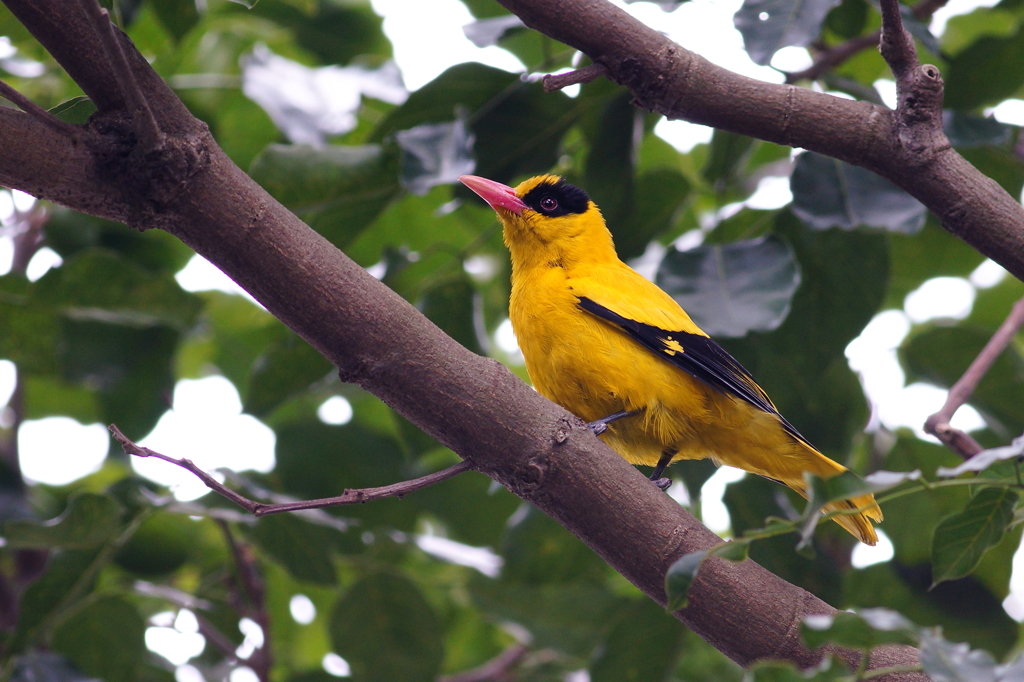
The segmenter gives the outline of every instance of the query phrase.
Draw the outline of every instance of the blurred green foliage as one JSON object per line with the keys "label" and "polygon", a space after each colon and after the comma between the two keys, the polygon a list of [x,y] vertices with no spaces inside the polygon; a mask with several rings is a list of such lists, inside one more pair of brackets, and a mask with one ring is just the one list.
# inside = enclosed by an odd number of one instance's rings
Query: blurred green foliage
{"label": "blurred green foliage", "polygon": [[[177,241],[49,205],[42,240],[64,263],[33,283],[18,271],[0,277],[0,356],[18,367],[19,397],[0,422],[0,524],[0,670],[7,680],[172,680],[175,666],[145,647],[144,632],[154,615],[188,608],[198,617],[207,647],[191,663],[208,679],[222,679],[240,664],[275,682],[333,680],[321,664],[331,651],[347,660],[354,680],[433,680],[509,655],[510,680],[543,682],[585,669],[593,680],[739,681],[742,671],[630,586],[568,532],[478,473],[469,473],[407,497],[306,515],[247,517],[211,495],[184,504],[134,475],[116,446],[101,471],[66,486],[24,486],[11,462],[18,420],[58,415],[119,425],[130,438],[145,437],[168,407],[175,380],[221,374],[237,386],[245,411],[263,420],[276,434],[276,469],[235,481],[243,493],[311,499],[422,475],[458,460],[371,395],[338,382],[329,364],[294,333],[243,297],[217,292],[186,293],[174,278],[193,254]],[[917,203],[885,181],[834,160],[805,154],[794,163],[788,149],[724,131],[683,153],[652,132],[660,117],[633,107],[629,93],[603,79],[584,85],[576,96],[544,93],[540,83],[478,63],[455,65],[401,102],[363,93],[348,130],[322,131],[324,146],[292,144],[271,114],[243,93],[245,63],[263,49],[309,68],[358,67],[367,74],[387,63],[393,48],[368,0],[262,0],[252,8],[225,0],[113,0],[113,17],[235,162],[284,204],[472,351],[500,358],[526,379],[523,367],[493,337],[507,318],[509,263],[492,211],[449,177],[419,196],[402,189],[400,132],[422,125],[464,121],[477,174],[508,183],[553,171],[586,188],[604,211],[623,258],[645,255],[673,294],[713,297],[691,311],[710,327],[720,298],[743,297],[755,316],[715,326],[736,332],[723,343],[761,382],[790,421],[829,455],[859,471],[922,469],[927,479],[958,458],[907,433],[864,432],[870,409],[843,352],[877,312],[901,307],[905,296],[931,277],[969,275],[984,259],[923,215]],[[794,552],[791,534],[755,542],[749,556],[840,608],[886,606],[1002,658],[1019,646],[1019,628],[1002,608],[1020,535],[1018,493],[953,487],[902,496],[883,505],[894,558],[861,570],[851,566],[852,538],[830,523],[817,530],[812,559]],[[1016,129],[983,118],[981,108],[1024,93],[1024,2],[1005,0],[951,20],[936,44],[920,23],[913,27],[923,51],[946,75],[947,131],[958,150],[1016,197],[1024,186]],[[909,379],[950,387],[1024,292],[1018,281],[980,291],[970,318],[916,324],[900,352]],[[780,0],[773,12],[801,12],[743,23],[746,42],[761,63],[786,44],[836,45],[878,29],[878,9],[868,0]],[[93,109],[77,87],[6,10],[0,10],[0,35],[43,72],[30,78],[0,58],[0,77],[69,122],[84,123]],[[1024,346],[1018,336],[971,399],[988,423],[978,440],[1000,446],[1023,431]],[[735,534],[763,526],[766,517],[795,515],[802,501],[767,480],[749,477],[729,486],[724,499]],[[891,76],[876,50],[863,50],[821,77],[821,85],[880,102],[874,81]],[[519,26],[497,39],[535,74],[569,66],[574,50]],[[793,167],[794,206],[757,210],[743,205],[766,176],[787,176]],[[450,562],[429,535],[492,549],[498,562],[480,570]],[[675,467],[698,515],[701,486],[714,471],[706,461]],[[355,414],[347,425],[325,424],[316,408],[335,394],[347,398]],[[264,649],[238,661],[243,617],[263,627]],[[751,254],[730,274],[700,264],[740,250]],[[464,0],[477,19],[508,14],[495,0]],[[814,642],[869,636],[860,621]],[[681,258],[671,244],[683,236],[708,248]],[[761,667],[751,679],[798,679],[781,667]],[[292,608],[298,594],[314,607],[303,615]],[[1011,463],[990,474],[1013,481]],[[948,642],[921,639],[941,654]]]}

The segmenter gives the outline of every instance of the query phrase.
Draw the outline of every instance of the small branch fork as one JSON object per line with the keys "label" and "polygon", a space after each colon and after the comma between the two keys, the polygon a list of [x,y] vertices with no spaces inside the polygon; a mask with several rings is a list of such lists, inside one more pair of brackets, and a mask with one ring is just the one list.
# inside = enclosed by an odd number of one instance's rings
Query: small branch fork
{"label": "small branch fork", "polygon": [[1015,303],[1010,313],[999,328],[962,376],[950,390],[945,403],[941,409],[926,420],[924,427],[926,432],[937,437],[948,447],[966,460],[981,451],[982,447],[970,436],[961,430],[953,428],[949,423],[957,409],[966,402],[996,360],[1024,324],[1024,297]]}
{"label": "small branch fork", "polygon": [[[804,79],[816,80],[829,70],[838,66],[849,59],[862,50],[870,47],[879,45],[882,35],[881,31],[875,31],[867,35],[857,36],[839,44],[823,50],[817,54],[813,64],[804,71],[786,73],[786,84],[794,84]],[[913,7],[913,14],[919,20],[924,21],[930,18],[935,12],[946,4],[949,0],[924,0]]]}
{"label": "small branch fork", "polygon": [[544,76],[542,80],[545,92],[549,93],[557,91],[571,85],[588,83],[605,74],[607,70],[605,66],[599,63],[594,63],[579,69],[561,74]]}
{"label": "small branch fork", "polygon": [[257,517],[270,514],[364,503],[375,500],[392,497],[402,498],[407,494],[451,478],[464,472],[474,469],[473,463],[467,460],[437,472],[411,480],[380,487],[348,490],[336,497],[275,504],[264,503],[251,500],[226,487],[186,458],[178,459],[138,445],[124,435],[116,425],[111,424],[109,428],[113,436],[122,446],[126,454],[142,457],[153,457],[176,465],[193,473],[210,489]]}
{"label": "small branch fork", "polygon": [[79,128],[58,118],[33,102],[5,82],[0,81],[0,96],[15,104],[24,112],[63,136],[73,138],[78,136]]}
{"label": "small branch fork", "polygon": [[133,128],[144,151],[147,152],[162,148],[165,136],[161,131],[151,108],[136,79],[115,31],[117,30],[111,22],[107,10],[101,7],[96,0],[79,0],[82,9],[92,22],[121,91],[130,109]]}

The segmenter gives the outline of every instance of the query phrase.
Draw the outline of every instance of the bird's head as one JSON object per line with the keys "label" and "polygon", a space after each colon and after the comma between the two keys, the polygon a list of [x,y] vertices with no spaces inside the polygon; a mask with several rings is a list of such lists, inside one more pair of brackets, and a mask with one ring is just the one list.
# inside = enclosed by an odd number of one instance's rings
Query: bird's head
{"label": "bird's head", "polygon": [[577,259],[581,256],[591,258],[615,256],[610,234],[598,208],[583,190],[554,175],[544,175],[530,178],[514,188],[481,177],[467,175],[460,178],[463,183],[481,197],[496,211],[504,229],[504,238],[512,253],[514,263],[537,258]]}

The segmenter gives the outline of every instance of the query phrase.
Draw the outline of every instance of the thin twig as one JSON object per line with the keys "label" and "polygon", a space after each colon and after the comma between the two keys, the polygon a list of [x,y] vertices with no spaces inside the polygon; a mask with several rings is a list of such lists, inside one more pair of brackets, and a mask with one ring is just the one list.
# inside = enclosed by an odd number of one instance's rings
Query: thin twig
{"label": "thin twig", "polygon": [[471,462],[465,461],[426,476],[381,487],[347,490],[340,496],[320,499],[274,504],[263,503],[251,500],[226,487],[186,458],[177,459],[138,445],[124,435],[115,424],[111,424],[109,428],[113,436],[122,446],[126,454],[142,457],[154,457],[176,465],[189,471],[198,477],[207,487],[256,516],[285,512],[364,503],[375,500],[392,497],[402,498],[407,494],[442,481],[474,468]]}
{"label": "thin twig", "polygon": [[440,676],[437,678],[437,682],[492,682],[500,680],[509,680],[513,678],[507,673],[510,668],[517,664],[527,651],[527,647],[522,644],[514,644],[489,661],[478,667],[457,674]]}
{"label": "thin twig", "polygon": [[10,101],[16,105],[24,112],[64,136],[73,138],[79,134],[79,128],[58,118],[33,102],[4,81],[0,80],[0,96]]}
{"label": "thin twig", "polygon": [[840,65],[864,49],[877,45],[880,38],[880,31],[876,31],[870,34],[855,37],[821,52],[817,55],[812,65],[803,71],[786,73],[786,84],[794,84],[804,79],[816,80],[826,72]]}
{"label": "thin twig", "polygon": [[982,450],[981,446],[967,434],[950,426],[950,422],[954,414],[970,397],[993,364],[1024,324],[1024,297],[1016,302],[1005,320],[961,377],[950,390],[942,408],[926,420],[924,430],[940,439],[948,447],[966,460]]}
{"label": "thin twig", "polygon": [[243,615],[249,617],[259,625],[263,633],[263,643],[246,660],[261,682],[269,682],[269,673],[272,663],[270,648],[270,625],[265,602],[265,585],[250,546],[237,542],[227,522],[217,521],[231,550],[244,591],[247,597],[248,605],[243,602],[235,606]]}
{"label": "thin twig", "polygon": [[[882,32],[877,30],[865,35],[853,37],[839,44],[823,50],[817,54],[812,65],[803,71],[786,73],[786,84],[793,84],[806,79],[815,80],[819,78],[826,72],[837,67],[864,49],[879,45]],[[913,7],[913,15],[922,22],[928,19],[939,9],[947,4],[948,0],[924,0]]]}
{"label": "thin twig", "polygon": [[607,70],[605,66],[599,63],[594,63],[579,69],[562,74],[550,75],[545,75],[542,80],[545,92],[554,92],[571,85],[588,83],[605,74]]}
{"label": "thin twig", "polygon": [[879,45],[879,51],[890,67],[899,84],[911,70],[918,66],[918,61],[914,39],[904,26],[901,12],[899,0],[880,0],[880,6],[882,18],[881,35]]}
{"label": "thin twig", "polygon": [[164,137],[146,98],[139,86],[116,33],[116,28],[111,22],[107,10],[101,7],[96,0],[79,0],[80,4],[88,17],[92,20],[104,52],[116,79],[120,90],[130,108],[133,127],[143,150],[147,152],[161,147]]}

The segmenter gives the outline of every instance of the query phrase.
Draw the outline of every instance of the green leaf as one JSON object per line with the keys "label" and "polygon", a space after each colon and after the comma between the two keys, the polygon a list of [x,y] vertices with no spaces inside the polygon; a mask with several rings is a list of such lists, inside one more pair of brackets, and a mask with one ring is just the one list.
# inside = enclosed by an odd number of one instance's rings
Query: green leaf
{"label": "green leaf", "polygon": [[527,629],[533,637],[534,646],[553,649],[578,658],[587,659],[607,636],[607,625],[621,609],[626,600],[616,595],[604,585],[588,581],[572,581],[535,585],[494,580],[475,575],[469,585],[474,602],[488,619],[518,623]]}
{"label": "green leaf", "polygon": [[847,667],[840,661],[831,655],[814,668],[804,671],[799,670],[794,664],[788,662],[772,661],[758,661],[751,666],[748,676],[744,678],[744,682],[837,682],[850,679]]}
{"label": "green leaf", "polygon": [[623,219],[608,224],[612,232],[616,250],[620,258],[627,259],[642,255],[650,241],[668,231],[674,223],[677,214],[690,195],[691,185],[684,175],[677,170],[665,168],[656,168],[642,173],[635,181],[639,192],[634,192],[632,207]]}
{"label": "green leaf", "polygon": [[1020,196],[1024,183],[1024,172],[1014,150],[1008,144],[1000,147],[994,146],[981,146],[962,149],[961,155],[976,167],[983,173],[997,182],[1009,193],[1014,196]]}
{"label": "green leaf", "polygon": [[864,30],[868,14],[868,4],[863,0],[843,0],[839,5],[829,12],[824,22],[826,28],[842,38],[849,39],[859,36]]}
{"label": "green leaf", "polygon": [[[561,93],[545,94],[540,83],[523,83],[517,75],[477,63],[467,63],[451,67],[435,79],[412,94],[404,104],[391,112],[378,126],[370,137],[370,141],[381,142],[398,131],[426,123],[450,122],[463,109],[472,123],[470,129],[475,137],[476,174],[501,182],[509,182],[515,176],[545,172],[555,165],[559,151],[559,141],[581,110],[592,103],[585,101],[575,101]],[[459,190],[461,196],[470,196],[469,190]]]}
{"label": "green leaf", "polygon": [[286,145],[272,144],[258,155],[249,170],[250,175],[274,197],[342,250],[368,227],[398,194],[397,150],[374,145],[346,147],[330,146],[319,149],[303,145]]}
{"label": "green leaf", "polygon": [[156,15],[160,22],[179,43],[200,20],[195,1],[191,0],[161,0],[149,5]]}
{"label": "green leaf", "polygon": [[600,581],[605,575],[605,564],[585,544],[548,516],[531,505],[513,515],[513,521],[506,530],[500,549],[505,561],[502,572],[502,581],[537,585],[549,583],[564,583],[587,581]]}
{"label": "green leaf", "polygon": [[194,322],[202,305],[201,299],[195,295],[184,291],[170,275],[159,275],[148,272],[117,253],[100,249],[90,249],[77,254],[61,267],[52,269],[36,283],[32,296],[34,301],[54,308],[71,319],[143,327],[162,325],[184,330]]}
{"label": "green leaf", "polygon": [[331,549],[337,532],[327,527],[310,523],[291,513],[262,516],[254,527],[246,530],[251,539],[288,570],[295,579],[323,585],[335,585],[337,581]]}
{"label": "green leaf", "polygon": [[609,226],[624,223],[633,207],[635,190],[633,176],[638,138],[636,127],[643,122],[643,112],[632,105],[630,92],[622,92],[608,98],[602,107],[588,115],[582,128],[590,145],[584,164],[582,185],[601,211]]}
{"label": "green leaf", "polygon": [[52,310],[47,310],[33,305],[30,296],[30,283],[23,276],[10,275],[0,276],[0,357],[13,361],[22,373],[52,373],[56,369],[57,341],[59,334],[59,320]]}
{"label": "green leaf", "polygon": [[251,8],[246,14],[268,19],[289,30],[289,36],[301,47],[313,54],[325,64],[347,64],[359,55],[387,58],[392,56],[391,43],[383,33],[382,28],[383,19],[374,12],[371,6],[352,3],[310,2],[307,12],[295,6],[302,3],[274,2],[251,2],[247,0],[239,3]]}
{"label": "green leaf", "polygon": [[696,577],[703,562],[708,554],[708,550],[689,552],[673,562],[666,574],[665,585],[667,602],[666,607],[671,612],[684,608],[688,605],[689,591]]}
{"label": "green leaf", "polygon": [[625,608],[611,628],[607,637],[589,668],[591,682],[647,682],[667,679],[678,656],[684,630],[676,620],[650,600],[641,598]]}
{"label": "green leaf", "polygon": [[792,298],[800,283],[800,270],[793,251],[787,242],[776,234],[757,239],[730,244],[701,246],[687,251],[669,250],[657,269],[656,283],[680,303],[698,325],[713,337],[741,337],[752,331],[770,331],[779,327],[788,315]]}
{"label": "green leaf", "polygon": [[[64,603],[97,556],[99,550],[66,550],[57,553],[48,562],[45,573],[28,587],[23,594],[19,604],[18,624],[9,646],[9,651],[19,651],[32,641],[38,627],[54,614],[60,608],[65,609],[73,604]],[[91,582],[87,589],[79,591],[78,598],[87,595],[92,586]]]}
{"label": "green leaf", "polygon": [[787,46],[805,47],[818,37],[823,23],[830,10],[838,4],[838,0],[746,0],[734,16],[734,24],[743,36],[745,49],[756,64],[768,65],[776,51]]}
{"label": "green leaf", "polygon": [[285,401],[306,389],[315,382],[323,380],[333,369],[330,362],[298,335],[281,325],[275,325],[275,339],[264,347],[263,352],[256,360],[251,375],[246,383],[243,398],[243,410],[258,417],[265,417]]}
{"label": "green leaf", "polygon": [[367,682],[432,682],[439,671],[443,655],[442,627],[433,609],[416,586],[406,578],[394,574],[378,573],[356,582],[337,603],[332,613],[329,629],[334,648],[351,666],[354,677]]}
{"label": "green leaf", "polygon": [[[445,525],[449,538],[474,546],[498,546],[506,529],[506,523],[520,505],[520,500],[502,486],[498,486],[487,476],[472,471],[417,491],[415,501],[420,508],[433,514]],[[455,455],[449,452],[445,463],[455,463]]]}
{"label": "green leaf", "polygon": [[[393,437],[375,431],[360,423],[361,406],[356,403],[354,420],[343,426],[329,426],[315,419],[290,421],[277,427],[276,466],[275,473],[280,479],[287,493],[306,499],[338,496],[347,488],[373,487],[396,483],[409,477],[404,473],[405,455],[401,444]],[[377,501],[373,504],[346,506],[343,515],[363,520],[363,530],[372,529],[379,525],[405,531],[413,531],[418,513],[415,492],[402,500],[391,498]]]}
{"label": "green leaf", "polygon": [[418,306],[421,312],[437,325],[447,334],[471,351],[479,355],[485,354],[480,344],[477,329],[483,327],[483,320],[477,324],[474,299],[477,295],[474,286],[463,269],[459,272],[436,281],[427,288]]}
{"label": "green leaf", "polygon": [[198,526],[197,522],[179,514],[157,512],[146,517],[132,536],[121,548],[116,555],[114,560],[120,567],[135,574],[149,578],[167,575],[182,567],[197,548],[195,538]]}
{"label": "green leaf", "polygon": [[182,269],[195,254],[192,250],[175,237],[162,230],[135,231],[122,224],[86,215],[60,206],[54,205],[44,229],[47,245],[55,251],[68,263],[79,253],[96,248],[116,253],[149,272],[173,275]]}
{"label": "green leaf", "polygon": [[949,109],[972,110],[985,105],[993,105],[1004,99],[1013,95],[1024,82],[1024,72],[1018,69],[1007,69],[1004,65],[1018,63],[1024,59],[1024,31],[1019,28],[1014,34],[1006,36],[983,36],[951,59],[944,73],[945,90],[944,103]]}
{"label": "green leaf", "polygon": [[807,229],[786,210],[776,219],[775,229],[793,248],[800,264],[803,283],[792,299],[791,310],[782,325],[772,332],[753,332],[741,339],[722,339],[722,345],[748,370],[766,391],[780,411],[808,440],[828,455],[840,458],[850,451],[851,440],[862,431],[867,415],[863,392],[859,381],[849,368],[844,352],[847,345],[876,313],[885,290],[888,270],[887,241],[884,234],[840,230],[818,231]]}
{"label": "green leaf", "polygon": [[750,137],[722,130],[716,129],[713,134],[709,155],[701,173],[702,177],[712,185],[716,192],[721,193],[734,183],[757,146],[757,141]]}
{"label": "green leaf", "polygon": [[59,361],[64,379],[91,389],[97,395],[103,423],[116,423],[129,438],[143,438],[169,408],[175,382],[173,363],[179,335],[171,328],[159,326],[138,328],[100,322],[65,319],[62,324]]}
{"label": "green leaf", "polygon": [[885,179],[863,168],[850,165],[838,160],[811,152],[806,152],[797,157],[790,183],[793,196],[793,211],[809,226],[816,229],[825,229],[835,226],[850,230],[863,225],[911,234],[918,232],[924,225],[927,210],[921,203]]}
{"label": "green leaf", "polygon": [[750,543],[733,540],[719,545],[712,553],[734,563],[741,563],[746,560],[749,556]]}
{"label": "green leaf", "polygon": [[[830,603],[839,603],[841,595],[842,571],[823,550],[810,560],[794,552],[794,536],[788,533],[749,542],[750,558],[782,578],[800,586]],[[741,480],[727,485],[723,500],[729,512],[734,536],[740,537],[749,532],[765,527],[766,519],[773,517],[789,518],[797,514],[797,505],[803,501],[796,494],[778,484],[760,477],[748,475]],[[839,546],[850,547],[853,543],[851,537],[833,522],[820,527],[813,540],[814,546],[822,548]]]}
{"label": "green leaf", "polygon": [[953,57],[985,36],[993,36],[1005,38],[1016,34],[1021,20],[1017,12],[997,7],[979,7],[963,15],[951,17],[947,23],[941,39],[944,54]]}
{"label": "green leaf", "polygon": [[135,607],[125,600],[116,596],[105,596],[88,604],[69,616],[54,632],[52,643],[53,649],[64,654],[83,672],[109,682],[133,682],[136,670],[146,653],[144,638],[146,624]]}
{"label": "green leaf", "polygon": [[[888,232],[890,259],[889,287],[882,308],[902,308],[907,294],[916,289],[925,281],[938,275],[967,277],[985,258],[975,250],[940,226],[937,220],[929,213],[923,229],[914,235]],[[1005,312],[1000,312],[1000,321],[1005,316]]]}
{"label": "green leaf", "polygon": [[67,508],[59,517],[42,523],[31,521],[9,521],[3,524],[2,533],[9,547],[17,548],[30,547],[61,547],[73,549],[87,549],[103,543],[115,533],[120,524],[122,508],[112,497],[94,493],[80,493],[69,498]]}
{"label": "green leaf", "polygon": [[977,566],[988,549],[999,542],[1007,531],[1013,518],[1013,510],[1020,497],[1017,492],[1007,488],[984,488],[977,493],[962,511],[943,520],[935,530],[932,553],[933,575],[932,587],[944,581],[963,577],[970,574]]}
{"label": "green leaf", "polygon": [[85,125],[91,115],[98,110],[88,97],[80,96],[65,101],[48,111],[61,120],[70,123],[77,125]]}
{"label": "green leaf", "polygon": [[868,609],[863,616],[859,613],[839,612],[833,615],[818,615],[805,617],[801,627],[801,636],[808,649],[815,650],[824,645],[829,644],[866,651],[885,644],[905,644],[912,645],[917,643],[917,633],[912,624],[896,612],[886,609]]}
{"label": "green leaf", "polygon": [[961,149],[982,146],[1000,146],[1010,143],[1013,136],[1014,128],[998,121],[991,117],[985,117],[968,114],[954,110],[944,110],[943,115],[943,125],[945,133],[953,145]]}

